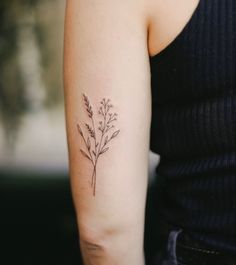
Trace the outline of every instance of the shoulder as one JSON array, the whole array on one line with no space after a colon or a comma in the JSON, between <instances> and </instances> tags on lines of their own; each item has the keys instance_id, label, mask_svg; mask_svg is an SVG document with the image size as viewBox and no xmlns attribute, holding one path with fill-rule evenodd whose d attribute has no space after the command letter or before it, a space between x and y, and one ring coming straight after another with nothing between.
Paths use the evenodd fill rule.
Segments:
<instances>
[{"instance_id":1,"label":"shoulder","mask_svg":"<svg viewBox=\"0 0 236 265\"><path fill-rule=\"evenodd\" d=\"M178 34L182 31L184 27L190 20L200 1L198 0L180 0L176 1L170 0L161 1L161 0L151 1L148 8L149 10L149 48L150 54L156 54L161 51L176 38Z\"/></svg>"},{"instance_id":2,"label":"shoulder","mask_svg":"<svg viewBox=\"0 0 236 265\"><path fill-rule=\"evenodd\" d=\"M136 52L137 55L147 61L148 51L147 47L148 31L150 19L150 14L151 6L149 1L141 0L67 0L66 10L65 31L65 42L76 43L77 50L80 51L80 58L86 55L86 60L89 64L93 61L98 60L102 56L108 60L116 61L124 56L127 58ZM70 46L70 50L74 47Z\"/></svg>"},{"instance_id":3,"label":"shoulder","mask_svg":"<svg viewBox=\"0 0 236 265\"><path fill-rule=\"evenodd\" d=\"M67 8L73 6L74 8L70 11L72 12L81 13L81 11L84 15L89 14L91 20L93 19L93 15L95 15L99 13L107 16L110 15L114 16L121 15L126 16L127 14L131 20L134 17L139 16L145 18L149 15L149 12L151 8L151 2L153 1L137 0L103 0L99 1L95 0L67 0L66 2ZM96 13L90 13L90 11L94 11Z\"/></svg>"},{"instance_id":4,"label":"shoulder","mask_svg":"<svg viewBox=\"0 0 236 265\"><path fill-rule=\"evenodd\" d=\"M98 27L101 25L105 25L110 28L114 27L114 31L117 25L125 27L129 27L129 25L137 24L137 26L142 26L147 29L151 18L152 1L138 0L103 0L99 1L95 0L67 0L66 5L67 12L72 16L78 17L79 21L85 21L89 24L93 24L96 23ZM160 0L156 1L160 3ZM95 27L94 30L98 30Z\"/></svg>"}]
</instances>

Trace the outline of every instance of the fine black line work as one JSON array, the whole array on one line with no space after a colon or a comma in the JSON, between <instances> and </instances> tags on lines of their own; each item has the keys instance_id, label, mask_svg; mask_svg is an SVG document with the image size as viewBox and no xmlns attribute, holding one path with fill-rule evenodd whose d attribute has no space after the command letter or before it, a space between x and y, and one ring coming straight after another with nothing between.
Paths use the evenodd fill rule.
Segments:
<instances>
[{"instance_id":1,"label":"fine black line work","mask_svg":"<svg viewBox=\"0 0 236 265\"><path fill-rule=\"evenodd\" d=\"M93 166L93 170L91 180L91 186L93 190L93 194L95 197L96 189L97 165L99 157L109 150L108 143L113 139L119 134L120 130L115 130L114 122L117 120L117 114L111 110L114 107L111 103L110 99L103 98L100 102L98 113L98 125L97 129L96 126L93 109L91 105L87 96L83 93L83 101L85 105L86 111L89 118L89 122L85 123L84 124L87 133L85 135L79 123L77 125L77 129L84 142L86 149L80 149L81 154L91 162Z\"/></svg>"}]
</instances>

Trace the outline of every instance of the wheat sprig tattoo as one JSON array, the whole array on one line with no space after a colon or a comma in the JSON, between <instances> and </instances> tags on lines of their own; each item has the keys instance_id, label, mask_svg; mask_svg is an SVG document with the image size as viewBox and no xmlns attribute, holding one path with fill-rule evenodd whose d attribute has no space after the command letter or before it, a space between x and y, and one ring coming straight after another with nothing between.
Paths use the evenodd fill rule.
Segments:
<instances>
[{"instance_id":1,"label":"wheat sprig tattoo","mask_svg":"<svg viewBox=\"0 0 236 265\"><path fill-rule=\"evenodd\" d=\"M111 110L113 106L110 101L110 99L103 98L100 102L100 106L98 112L100 118L98 124L99 124L96 131L96 122L95 124L93 109L91 105L87 96L83 93L83 100L86 110L86 112L90 120L90 123L84 123L84 126L88 135L87 138L85 135L79 124L77 124L77 129L79 134L82 138L86 148L86 150L80 149L81 154L91 162L93 169L91 180L91 186L93 190L94 197L96 192L97 164L99 159L101 155L108 151L109 149L108 143L113 139L119 134L120 130L115 130L114 122L117 120L117 114Z\"/></svg>"}]
</instances>

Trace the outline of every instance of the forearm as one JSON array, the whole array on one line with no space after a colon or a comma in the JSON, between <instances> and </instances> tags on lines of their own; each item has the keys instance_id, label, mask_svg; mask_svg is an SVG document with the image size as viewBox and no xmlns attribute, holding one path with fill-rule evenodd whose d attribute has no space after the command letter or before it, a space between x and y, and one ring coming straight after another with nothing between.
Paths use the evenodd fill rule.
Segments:
<instances>
[{"instance_id":1,"label":"forearm","mask_svg":"<svg viewBox=\"0 0 236 265\"><path fill-rule=\"evenodd\" d=\"M140 192L136 197L137 204L132 203L133 199L132 190L130 190L130 194L126 193L123 187L123 195L117 185L110 190L110 185L104 187L100 187L100 196L97 196L95 200L95 204L91 204L89 200L84 201L83 191L87 191L85 189L79 190L78 186L78 182L73 182L74 178L72 176L72 187L75 204L77 205L76 209L77 215L79 234L80 245L82 254L83 255L84 265L110 265L114 264L119 265L144 265L144 249L143 245L144 241L144 218L145 200L140 199L146 196ZM147 178L144 178L142 182L145 188L147 184ZM139 175L136 172L135 176L137 180ZM103 181L106 175L107 174L103 173ZM141 175L147 175L144 171ZM117 175L113 174L114 178Z\"/></svg>"},{"instance_id":2,"label":"forearm","mask_svg":"<svg viewBox=\"0 0 236 265\"><path fill-rule=\"evenodd\" d=\"M146 42L147 38L147 27L146 14L142 8L147 4L143 0L137 5L136 1L131 0L123 1L103 1L69 0L67 4L65 31L64 64L64 82L66 119L71 185L75 208L77 216L81 249L85 265L144 265L143 245L144 229L144 216L148 177L148 159L151 113L150 72Z\"/></svg>"},{"instance_id":3,"label":"forearm","mask_svg":"<svg viewBox=\"0 0 236 265\"><path fill-rule=\"evenodd\" d=\"M147 148L142 148L141 159L144 156L136 166L128 166L124 169L119 165L134 165L133 161L129 162L129 157L132 161L135 155L127 155L128 150L133 150L136 148L124 148L125 145L117 145L112 147L117 149L115 153L110 152L110 156L104 156L95 172L100 178L96 182L91 179L93 167L89 164L84 163L84 157L76 153L70 161L70 166L72 191L75 204L80 235L81 248L85 265L101 265L111 264L124 265L144 265L143 250L144 222L145 201L147 186ZM97 183L97 186L93 185L91 189L91 184ZM143 144L139 143L138 148Z\"/></svg>"}]
</instances>

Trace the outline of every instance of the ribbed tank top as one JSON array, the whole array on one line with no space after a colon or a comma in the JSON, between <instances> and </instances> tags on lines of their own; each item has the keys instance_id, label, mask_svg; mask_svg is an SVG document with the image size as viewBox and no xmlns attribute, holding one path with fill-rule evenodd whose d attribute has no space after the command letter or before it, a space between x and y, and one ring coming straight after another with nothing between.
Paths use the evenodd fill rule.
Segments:
<instances>
[{"instance_id":1,"label":"ribbed tank top","mask_svg":"<svg viewBox=\"0 0 236 265\"><path fill-rule=\"evenodd\" d=\"M180 226L195 239L206 244L214 249L222 249L236 254L236 0L201 0L183 29L172 42L157 55L150 57L152 101L152 116L150 149L160 155L160 161L156 168L156 174L155 183L156 187L155 200L156 210L159 218L174 225Z\"/></svg>"}]
</instances>

